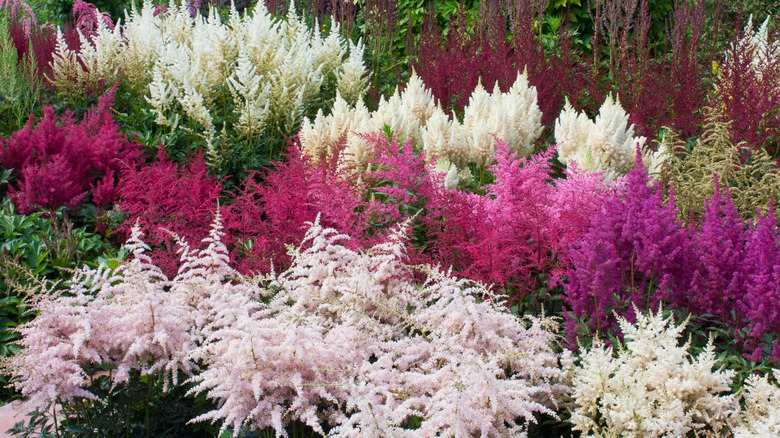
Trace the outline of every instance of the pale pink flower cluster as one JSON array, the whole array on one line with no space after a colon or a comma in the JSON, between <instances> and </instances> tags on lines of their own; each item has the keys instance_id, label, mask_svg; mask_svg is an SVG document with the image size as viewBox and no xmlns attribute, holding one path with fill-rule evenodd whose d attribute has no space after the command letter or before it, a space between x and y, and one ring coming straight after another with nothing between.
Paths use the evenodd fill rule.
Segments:
<instances>
[{"instance_id":1,"label":"pale pink flower cluster","mask_svg":"<svg viewBox=\"0 0 780 438\"><path fill-rule=\"evenodd\" d=\"M525 321L504 311L499 298L481 286L457 280L435 268L408 265L405 261L403 229L367 251L357 252L342 245L347 237L314 223L299 248L290 250L294 262L288 271L261 279L245 279L229 266L218 217L212 230L199 249L181 242L182 268L172 281L150 262L137 228L126 246L134 257L115 271L84 269L66 295L42 298L37 319L21 328L23 351L8 364L17 376L17 388L38 403L96 397L88 389L91 369L110 364L114 385L127 381L130 370L162 374L175 385L182 372L195 384L190 393L205 392L219 407L192 421L219 421L226 430L273 428L282 437L290 421L301 420L324 435L324 425L331 427L329 436L353 437L390 436L504 436L515 433L522 435L536 413L554 414L554 399L568 388L558 383L564 377L551 346L555 342L554 325L550 320L528 317ZM419 429L405 429L414 416L422 420Z\"/></svg>"},{"instance_id":2,"label":"pale pink flower cluster","mask_svg":"<svg viewBox=\"0 0 780 438\"><path fill-rule=\"evenodd\" d=\"M223 306L218 315L230 314L234 321L212 332L200 352L208 367L193 379L198 385L192 392L204 391L221 406L196 420L225 420L225 427L271 427L284 436L283 425L298 418L322 434L321 424L336 425L329 436L501 436L525 430L523 420L532 421L534 411L555 415L548 405L560 388L556 354L549 348L555 338L546 320L530 318L530 326L488 301L479 301L475 296L490 294L483 287L467 285L431 268L413 268L404 263L401 233L365 252L355 252L340 244L345 237L314 223L300 248L293 251L293 266L273 280L269 288L276 292L268 304L249 311L237 311L238 306ZM423 419L420 428L412 430L402 428L414 415ZM421 285L413 281L414 274L427 278Z\"/></svg>"},{"instance_id":3,"label":"pale pink flower cluster","mask_svg":"<svg viewBox=\"0 0 780 438\"><path fill-rule=\"evenodd\" d=\"M144 252L149 248L140 240L141 232L136 228L126 246L133 255L133 259L112 272L101 268L95 269L85 268L74 277L70 291L56 296L44 296L36 307L40 314L32 321L20 327L22 354L12 357L7 364L16 376L16 389L29 397L34 405L45 404L52 401L70 401L77 397L92 399L97 398L86 389L92 378L87 371L102 363L111 367L111 379L116 384L127 380L131 369L139 369L144 374L163 373L168 381L177 384L179 372L191 373L198 368L188 355L196 346L196 341L191 332L193 314L183 294L165 290L172 284Z\"/></svg>"}]
</instances>

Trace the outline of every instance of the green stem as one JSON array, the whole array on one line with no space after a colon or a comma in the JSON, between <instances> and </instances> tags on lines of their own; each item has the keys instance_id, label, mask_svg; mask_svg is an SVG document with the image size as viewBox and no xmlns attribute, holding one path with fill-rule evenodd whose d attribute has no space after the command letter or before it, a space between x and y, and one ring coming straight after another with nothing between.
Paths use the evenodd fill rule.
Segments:
<instances>
[{"instance_id":1,"label":"green stem","mask_svg":"<svg viewBox=\"0 0 780 438\"><path fill-rule=\"evenodd\" d=\"M150 415L150 401L152 389L151 380L148 384L148 389L146 398L145 403L145 419L146 437L151 438L151 434L149 425Z\"/></svg>"}]
</instances>

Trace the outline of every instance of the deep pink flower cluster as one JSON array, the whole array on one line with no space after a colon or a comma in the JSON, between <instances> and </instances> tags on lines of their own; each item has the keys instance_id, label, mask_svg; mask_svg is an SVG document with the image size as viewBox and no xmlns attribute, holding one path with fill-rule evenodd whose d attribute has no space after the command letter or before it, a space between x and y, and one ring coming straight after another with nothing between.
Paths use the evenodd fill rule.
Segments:
<instances>
[{"instance_id":1,"label":"deep pink flower cluster","mask_svg":"<svg viewBox=\"0 0 780 438\"><path fill-rule=\"evenodd\" d=\"M37 209L51 209L63 206L74 209L86 201L91 191L93 203L103 208L117 197L116 181L122 168L133 164L139 155L139 146L129 140L120 132L110 113L115 87L101 98L97 106L89 111L79 123L69 111L58 117L51 106L44 108L43 116L36 125L33 115L23 129L12 134L8 139L0 140L0 166L14 170L15 182L11 183L8 193L19 211L25 214Z\"/></svg>"},{"instance_id":2,"label":"deep pink flower cluster","mask_svg":"<svg viewBox=\"0 0 780 438\"><path fill-rule=\"evenodd\" d=\"M726 187L724 195L719 189L708 202L704 216L697 222L686 225L678 219L673 196L665 205L658 184L649 185L647 173L640 165L626 176L624 191L612 196L593 217L591 225L578 247L571 251L572 266L568 273L564 299L569 307L567 315L567 333L572 345L583 332L597 331L603 334L615 327L614 311L626 318L632 318L632 306L655 309L661 301L668 308L684 310L695 315L708 315L743 339L745 349L755 358L761 358L763 349L769 347L763 338L766 334L780 331L780 314L768 306L780 297L780 231L772 212L746 224L733 206Z\"/></svg>"}]
</instances>

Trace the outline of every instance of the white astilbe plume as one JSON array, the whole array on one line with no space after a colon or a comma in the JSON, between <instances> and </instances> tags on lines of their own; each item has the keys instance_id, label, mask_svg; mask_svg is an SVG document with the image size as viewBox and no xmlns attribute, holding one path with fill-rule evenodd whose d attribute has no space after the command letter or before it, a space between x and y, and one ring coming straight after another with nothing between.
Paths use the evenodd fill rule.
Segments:
<instances>
[{"instance_id":1,"label":"white astilbe plume","mask_svg":"<svg viewBox=\"0 0 780 438\"><path fill-rule=\"evenodd\" d=\"M687 323L674 326L671 316L663 319L661 312L645 316L636 308L636 323L632 324L623 318L617 317L626 343L614 353L611 347L605 348L597 339L592 349L583 349L579 366L571 368L574 405L570 422L586 437L678 437L707 428L721 432L727 430L737 404L734 395L720 395L730 391L730 384L735 372L730 370L713 370L716 360L712 339L695 360L688 355L689 343L679 346L679 338Z\"/></svg>"},{"instance_id":2,"label":"white astilbe plume","mask_svg":"<svg viewBox=\"0 0 780 438\"><path fill-rule=\"evenodd\" d=\"M496 83L492 93L488 93L480 82L472 93L468 105L464 110L464 119L463 126L468 140L471 160L481 166L486 167L492 163L495 155L495 138L502 139L510 148L511 153L519 152L521 156L531 154L534 144L541 134L543 129L541 122L542 114L538 105L536 88L529 85L526 71L518 74L516 80L508 93L502 93Z\"/></svg>"},{"instance_id":3,"label":"white astilbe plume","mask_svg":"<svg viewBox=\"0 0 780 438\"><path fill-rule=\"evenodd\" d=\"M55 401L67 402L77 398L97 398L86 389L91 378L84 370L100 364L109 365L112 370L110 375L114 385L128 380L130 370L137 369L144 375L157 373L165 376L166 388L169 382L177 385L179 373L191 374L198 368L189 356L194 349L196 340L191 332L192 314L187 297L179 293L166 290L171 284L159 268L153 265L146 253L150 248L142 242L140 230L135 226L126 247L133 255L133 259L114 270L84 268L75 275L67 295L47 296L37 306L38 314L34 320L20 327L22 352L10 359L9 365L16 379L15 387L34 404L43 404Z\"/></svg>"},{"instance_id":4,"label":"white astilbe plume","mask_svg":"<svg viewBox=\"0 0 780 438\"><path fill-rule=\"evenodd\" d=\"M233 75L228 79L231 92L240 114L236 127L239 132L245 135L251 135L262 131L267 118L270 104L269 96L271 84L262 85L262 77L256 74L256 68L250 61L245 49L241 48L238 60L238 66Z\"/></svg>"},{"instance_id":5,"label":"white astilbe plume","mask_svg":"<svg viewBox=\"0 0 780 438\"><path fill-rule=\"evenodd\" d=\"M576 112L567 99L564 109L555 123L555 135L561 162L568 165L573 162L577 162L577 168L590 172L602 172L606 180L624 175L634 167L637 148L641 148L644 166L654 174L659 172L668 155L664 149L655 152L645 145L646 137L634 137L634 125L629 125L629 116L621 106L619 100L609 95L600 109L595 121L591 121L586 114Z\"/></svg>"},{"instance_id":6,"label":"white astilbe plume","mask_svg":"<svg viewBox=\"0 0 780 438\"><path fill-rule=\"evenodd\" d=\"M51 63L52 71L52 76L48 78L57 91L67 95L73 95L83 93L85 89L92 90L98 90L101 86L105 89L111 85L117 76L122 63L120 55L124 49L124 40L119 23L112 29L102 20L97 20L97 28L94 35L90 38L85 37L79 29L79 48L78 52L69 49L61 30L57 28L56 44Z\"/></svg>"},{"instance_id":7,"label":"white astilbe plume","mask_svg":"<svg viewBox=\"0 0 780 438\"><path fill-rule=\"evenodd\" d=\"M360 100L367 89L362 44L354 45L342 38L336 25L324 39L317 28L309 28L291 7L285 20L274 18L260 1L250 12L241 15L232 6L225 23L213 8L207 16L190 16L187 1L169 4L167 10L156 15L151 0L145 0L140 9L134 8L126 16L126 24L111 31L101 23L95 38L90 41L82 38L80 53L68 50L61 35L54 55L52 80L60 90L72 94L95 84L111 84L121 77L137 90L146 92L145 99L156 116L155 122L175 128L180 125L194 131L210 143L217 143L217 130L213 121L214 116L224 121L223 127L232 128L239 134L253 136L261 133L268 126L282 127L290 133L298 128L305 110L322 105L320 95L340 89L350 101Z\"/></svg>"},{"instance_id":8,"label":"white astilbe plume","mask_svg":"<svg viewBox=\"0 0 780 438\"><path fill-rule=\"evenodd\" d=\"M770 383L767 376L761 376L753 374L747 378L744 386L745 392L743 396L745 408L742 414L742 422L733 429L734 438L752 438L775 437L780 436L780 388ZM780 381L780 370L772 369L775 382Z\"/></svg>"},{"instance_id":9,"label":"white astilbe plume","mask_svg":"<svg viewBox=\"0 0 780 438\"><path fill-rule=\"evenodd\" d=\"M525 421L533 421L533 412L554 413L542 402L552 400L558 379L557 358L550 347L555 337L542 320L530 318L530 328L516 317L501 310L500 304L474 298L491 294L483 288L457 280L435 269L409 267L404 261L403 230L391 235L387 241L361 253L346 248L342 243L347 237L313 223L300 248L292 250L293 265L269 285L277 293L268 304L242 313L234 306L223 308L235 322L212 331L201 352L209 367L195 378L196 390L217 401L220 407L196 420L225 420L224 427L237 429L247 425L254 430L269 426L285 437L283 426L299 419L321 434L325 423L336 426L328 436L340 437L401 436L503 436L524 430ZM421 428L412 431L400 428L414 415L422 418ZM420 285L411 280L415 272L428 280Z\"/></svg>"},{"instance_id":10,"label":"white astilbe plume","mask_svg":"<svg viewBox=\"0 0 780 438\"><path fill-rule=\"evenodd\" d=\"M337 89L343 98L351 105L361 101L368 90L368 73L362 57L364 49L361 41L359 39L357 44L349 43L349 56L336 73L337 83Z\"/></svg>"}]
</instances>

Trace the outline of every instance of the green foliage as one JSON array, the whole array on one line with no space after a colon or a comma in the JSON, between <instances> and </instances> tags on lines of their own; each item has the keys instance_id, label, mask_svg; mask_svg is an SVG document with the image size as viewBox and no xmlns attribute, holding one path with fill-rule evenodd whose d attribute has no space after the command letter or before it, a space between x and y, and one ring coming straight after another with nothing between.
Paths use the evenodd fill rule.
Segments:
<instances>
[{"instance_id":1,"label":"green foliage","mask_svg":"<svg viewBox=\"0 0 780 438\"><path fill-rule=\"evenodd\" d=\"M57 407L56 417L52 408L44 412L36 411L31 414L28 423L18 422L10 432L20 437L65 437L74 438L99 436L106 438L141 437L170 438L174 437L209 438L217 436L219 426L206 423L187 424L190 420L215 408L204 396L186 397L187 385L179 385L167 392L163 390L163 379L157 376L141 376L139 371L133 369L129 382L115 387L106 374L93 380L88 389L101 398L98 402L85 400ZM39 436L35 431L35 427L44 431Z\"/></svg>"},{"instance_id":2,"label":"green foliage","mask_svg":"<svg viewBox=\"0 0 780 438\"><path fill-rule=\"evenodd\" d=\"M9 19L4 13L0 13L0 133L7 135L23 126L39 101L41 84L38 82L36 73L37 65L30 49L20 62L18 54L9 34Z\"/></svg>"}]
</instances>

